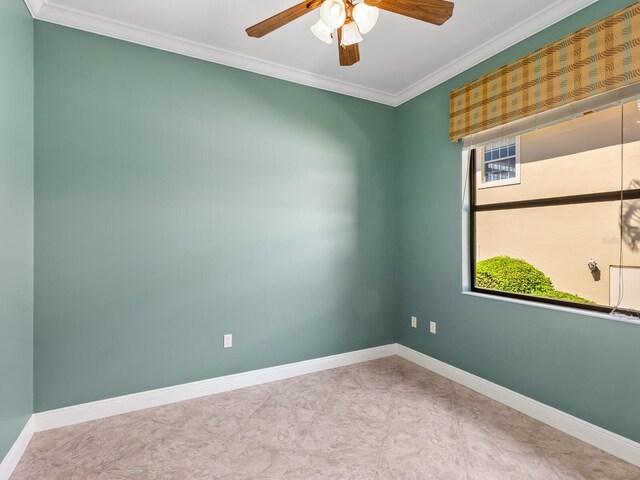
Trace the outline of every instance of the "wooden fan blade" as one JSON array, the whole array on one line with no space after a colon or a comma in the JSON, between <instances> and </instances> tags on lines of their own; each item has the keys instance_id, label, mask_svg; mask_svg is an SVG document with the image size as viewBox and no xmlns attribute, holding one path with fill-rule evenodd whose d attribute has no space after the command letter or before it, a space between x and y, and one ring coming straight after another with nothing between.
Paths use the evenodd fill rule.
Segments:
<instances>
[{"instance_id":1,"label":"wooden fan blade","mask_svg":"<svg viewBox=\"0 0 640 480\"><path fill-rule=\"evenodd\" d=\"M365 3L371 6L376 6L381 9L437 25L442 25L453 15L454 3L444 0L365 0Z\"/></svg>"},{"instance_id":2,"label":"wooden fan blade","mask_svg":"<svg viewBox=\"0 0 640 480\"><path fill-rule=\"evenodd\" d=\"M342 26L338 30L338 38L339 62L341 66L350 66L360 61L359 45L357 44L350 45L343 47L340 45L342 36Z\"/></svg>"},{"instance_id":3,"label":"wooden fan blade","mask_svg":"<svg viewBox=\"0 0 640 480\"><path fill-rule=\"evenodd\" d=\"M321 0L306 0L267 19L246 29L246 33L251 37L259 38L285 25L311 11L317 8L322 4Z\"/></svg>"}]
</instances>

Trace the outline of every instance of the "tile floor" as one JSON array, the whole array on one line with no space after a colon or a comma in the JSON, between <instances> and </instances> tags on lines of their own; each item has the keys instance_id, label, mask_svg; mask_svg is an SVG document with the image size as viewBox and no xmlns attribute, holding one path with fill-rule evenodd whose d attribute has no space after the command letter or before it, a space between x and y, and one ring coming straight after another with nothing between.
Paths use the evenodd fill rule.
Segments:
<instances>
[{"instance_id":1,"label":"tile floor","mask_svg":"<svg viewBox=\"0 0 640 480\"><path fill-rule=\"evenodd\" d=\"M11 479L87 479L110 480L135 479L241 479L430 480L556 480L561 479L640 480L640 469L633 466L431 372L399 358L393 357L229 392L36 434Z\"/></svg>"}]
</instances>

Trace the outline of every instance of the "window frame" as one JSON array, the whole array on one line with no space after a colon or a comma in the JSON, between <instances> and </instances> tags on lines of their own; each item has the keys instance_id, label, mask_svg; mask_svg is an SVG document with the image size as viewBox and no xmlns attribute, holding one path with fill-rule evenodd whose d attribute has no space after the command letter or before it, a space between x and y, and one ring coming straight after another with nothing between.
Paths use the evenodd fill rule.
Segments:
<instances>
[{"instance_id":1,"label":"window frame","mask_svg":"<svg viewBox=\"0 0 640 480\"><path fill-rule=\"evenodd\" d=\"M490 296L526 301L533 304L537 303L580 310L609 314L613 312L614 308L608 306L584 304L556 299L483 288L476 286L476 263L477 259L476 234L476 213L484 211L490 211L576 204L585 203L597 203L607 201L621 201L621 191L603 192L528 200L476 205L476 196L477 174L476 165L479 147L472 147L462 152L469 152L467 169L463 168L463 177L468 178L467 189L464 193L468 196L468 201L463 208L467 213L467 223L464 227L468 228L466 251L464 255L468 259L467 268L468 279L463 278L463 286L465 291ZM640 199L640 188L622 191L623 200L635 200ZM640 319L640 312L626 309L615 309L616 312L625 316Z\"/></svg>"},{"instance_id":2,"label":"window frame","mask_svg":"<svg viewBox=\"0 0 640 480\"><path fill-rule=\"evenodd\" d=\"M486 160L484 160L484 156L486 148L486 144L478 147L477 157L482 159L481 168L478 169L479 179L475 178L479 189L482 189L498 187L521 184L520 151L520 134L509 138L515 138L515 145L516 149L515 156L515 177L501 180L486 181L485 172ZM510 156L505 157L510 159Z\"/></svg>"}]
</instances>

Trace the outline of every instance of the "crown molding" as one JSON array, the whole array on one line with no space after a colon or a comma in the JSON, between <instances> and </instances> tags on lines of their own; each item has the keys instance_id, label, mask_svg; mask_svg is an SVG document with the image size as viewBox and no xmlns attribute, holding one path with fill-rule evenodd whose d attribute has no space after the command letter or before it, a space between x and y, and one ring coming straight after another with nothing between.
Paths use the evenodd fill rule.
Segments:
<instances>
[{"instance_id":1,"label":"crown molding","mask_svg":"<svg viewBox=\"0 0 640 480\"><path fill-rule=\"evenodd\" d=\"M192 41L99 16L90 14L66 7L57 6L46 2L35 18L40 20L146 46L228 66L308 86L388 105L394 105L394 96L388 93L282 65Z\"/></svg>"},{"instance_id":2,"label":"crown molding","mask_svg":"<svg viewBox=\"0 0 640 480\"><path fill-rule=\"evenodd\" d=\"M37 18L38 15L41 10L44 6L45 4L45 0L24 0L25 3L29 11L33 18Z\"/></svg>"},{"instance_id":3,"label":"crown molding","mask_svg":"<svg viewBox=\"0 0 640 480\"><path fill-rule=\"evenodd\" d=\"M484 43L440 69L405 89L395 95L398 106L433 88L505 50L598 1L596 0L558 0L553 4L510 28L503 33Z\"/></svg>"},{"instance_id":4,"label":"crown molding","mask_svg":"<svg viewBox=\"0 0 640 480\"><path fill-rule=\"evenodd\" d=\"M320 75L203 44L73 9L52 4L45 0L24 0L35 19L81 30L232 67L316 88L396 107L439 85L491 57L586 7L598 0L558 0L551 5L446 65L400 92L386 92Z\"/></svg>"}]
</instances>

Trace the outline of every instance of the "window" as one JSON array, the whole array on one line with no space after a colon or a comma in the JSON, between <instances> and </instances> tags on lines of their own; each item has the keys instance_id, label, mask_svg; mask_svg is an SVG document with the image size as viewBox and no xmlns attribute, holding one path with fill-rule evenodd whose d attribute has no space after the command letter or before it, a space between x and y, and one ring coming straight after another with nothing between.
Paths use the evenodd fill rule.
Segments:
<instances>
[{"instance_id":1,"label":"window","mask_svg":"<svg viewBox=\"0 0 640 480\"><path fill-rule=\"evenodd\" d=\"M640 104L634 102L587 114L568 121L471 149L469 172L469 225L470 289L477 292L605 312L616 311L640 317L640 296L636 291L640 285Z\"/></svg>"},{"instance_id":2,"label":"window","mask_svg":"<svg viewBox=\"0 0 640 480\"><path fill-rule=\"evenodd\" d=\"M482 160L481 177L479 184L479 188L484 188L517 184L520 182L519 141L519 137L510 137L487 145L479 148L478 155Z\"/></svg>"}]
</instances>

